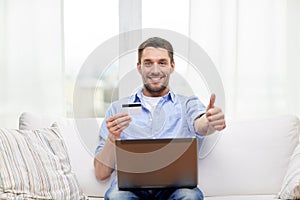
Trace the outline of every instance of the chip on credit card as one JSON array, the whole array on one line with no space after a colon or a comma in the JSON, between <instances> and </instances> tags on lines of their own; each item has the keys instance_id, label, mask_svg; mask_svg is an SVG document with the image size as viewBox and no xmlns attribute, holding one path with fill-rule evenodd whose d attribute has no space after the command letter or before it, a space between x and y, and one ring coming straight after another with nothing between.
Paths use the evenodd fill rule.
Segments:
<instances>
[{"instance_id":1,"label":"chip on credit card","mask_svg":"<svg viewBox=\"0 0 300 200\"><path fill-rule=\"evenodd\" d=\"M134 115L141 114L142 110L141 103L130 103L128 104L122 104L122 111L129 114L130 115Z\"/></svg>"}]
</instances>

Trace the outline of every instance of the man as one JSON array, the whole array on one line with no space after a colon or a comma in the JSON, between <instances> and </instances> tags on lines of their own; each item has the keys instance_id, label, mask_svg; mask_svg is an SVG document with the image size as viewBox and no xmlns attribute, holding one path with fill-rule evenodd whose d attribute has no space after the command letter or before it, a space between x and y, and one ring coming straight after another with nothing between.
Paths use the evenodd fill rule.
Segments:
<instances>
[{"instance_id":1,"label":"man","mask_svg":"<svg viewBox=\"0 0 300 200\"><path fill-rule=\"evenodd\" d=\"M143 81L143 87L131 96L112 103L108 110L105 118L106 122L102 124L100 131L100 143L96 150L96 155L94 161L95 172L96 176L99 180L103 180L109 177L113 171L115 163L114 152L114 143L117 138L142 138L149 137L164 138L187 137L196 137L201 138L214 132L222 130L226 127L224 116L221 109L214 105L216 95L212 94L209 105L205 107L196 96L188 97L175 94L169 87L169 79L175 67L175 63L173 57L173 47L169 42L161 38L155 37L147 40L140 45L138 51L138 58L137 69L141 76ZM110 188L105 195L105 199L203 199L203 195L199 188L158 189L150 190L145 189L130 191L123 191L118 189L117 184L117 180L114 180ZM134 115L130 116L126 113L122 113L121 106L124 103L134 103L138 102L142 104L142 113L138 115Z\"/></svg>"}]
</instances>

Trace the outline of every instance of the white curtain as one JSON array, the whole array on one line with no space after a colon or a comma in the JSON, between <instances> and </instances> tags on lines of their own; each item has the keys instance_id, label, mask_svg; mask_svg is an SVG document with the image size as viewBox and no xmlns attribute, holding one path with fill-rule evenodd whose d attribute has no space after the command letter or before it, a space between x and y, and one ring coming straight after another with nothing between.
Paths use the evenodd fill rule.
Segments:
<instances>
[{"instance_id":1,"label":"white curtain","mask_svg":"<svg viewBox=\"0 0 300 200\"><path fill-rule=\"evenodd\" d=\"M240 120L241 119L259 117L266 117L285 114L294 114L300 116L300 83L299 79L300 71L300 1L295 0L190 0L190 37L203 47L215 63L223 80L226 96L226 113L228 118Z\"/></svg>"},{"instance_id":2,"label":"white curtain","mask_svg":"<svg viewBox=\"0 0 300 200\"><path fill-rule=\"evenodd\" d=\"M155 7L155 1L144 0L142 4L142 28L164 28L185 34L204 48L215 64L219 72L225 88L226 100L226 114L228 118L237 119L271 116L285 114L295 114L300 116L300 83L299 79L300 69L300 0L194 0L184 1L169 0L164 7ZM16 128L18 118L21 112L28 111L65 115L67 108L64 92L64 72L73 70L64 68L64 47L62 5L62 0L0 0L0 127ZM71 66L69 53L81 48L87 43L85 39L90 38L90 32L94 33L92 23L89 29L78 26L79 20L70 18L70 22L74 23L74 29L70 28L70 24L67 17L66 24L68 37L67 44L67 56L66 63ZM84 15L80 15L81 24L85 24L92 19L100 24L108 20L115 28L118 23L113 14L107 18ZM99 38L98 34L111 32L102 37L101 42L107 39L118 29L102 25L94 38ZM81 37L78 32L79 30L91 30ZM101 43L93 40L88 43L96 46ZM78 42L78 46L74 49L70 42ZM69 7L74 6L74 1L64 4ZM114 3L111 9L117 13L118 9ZM78 34L71 40L69 36L74 33ZM153 9L157 13L164 13L159 15L153 15ZM80 66L82 61L73 65Z\"/></svg>"},{"instance_id":3,"label":"white curtain","mask_svg":"<svg viewBox=\"0 0 300 200\"><path fill-rule=\"evenodd\" d=\"M0 3L0 67L0 127L14 128L18 128L18 118L21 113L25 111L56 114L62 115L64 113L63 106L64 102L63 89L63 63L62 4L60 0L1 0Z\"/></svg>"}]
</instances>

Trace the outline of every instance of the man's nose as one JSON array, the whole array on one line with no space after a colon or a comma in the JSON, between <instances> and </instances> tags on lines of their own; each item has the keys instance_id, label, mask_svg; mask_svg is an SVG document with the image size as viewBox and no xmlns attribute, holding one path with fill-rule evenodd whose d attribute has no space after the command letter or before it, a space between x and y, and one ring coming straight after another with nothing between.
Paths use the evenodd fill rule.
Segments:
<instances>
[{"instance_id":1,"label":"man's nose","mask_svg":"<svg viewBox=\"0 0 300 200\"><path fill-rule=\"evenodd\" d=\"M153 63L152 72L153 72L155 73L160 72L160 67L158 63Z\"/></svg>"}]
</instances>

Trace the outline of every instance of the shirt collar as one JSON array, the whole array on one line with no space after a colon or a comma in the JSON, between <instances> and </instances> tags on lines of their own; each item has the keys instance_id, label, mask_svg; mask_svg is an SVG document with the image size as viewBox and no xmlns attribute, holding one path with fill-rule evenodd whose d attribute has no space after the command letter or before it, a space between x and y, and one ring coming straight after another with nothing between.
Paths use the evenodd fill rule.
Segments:
<instances>
[{"instance_id":1,"label":"shirt collar","mask_svg":"<svg viewBox=\"0 0 300 200\"><path fill-rule=\"evenodd\" d=\"M137 102L141 102L142 94L142 89L144 88L140 88L137 92L130 97L130 101L134 103ZM168 93L162 97L165 101L168 101L169 100L173 102L173 103L175 102L175 98L176 96L174 92L170 89Z\"/></svg>"}]
</instances>

